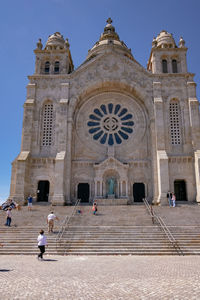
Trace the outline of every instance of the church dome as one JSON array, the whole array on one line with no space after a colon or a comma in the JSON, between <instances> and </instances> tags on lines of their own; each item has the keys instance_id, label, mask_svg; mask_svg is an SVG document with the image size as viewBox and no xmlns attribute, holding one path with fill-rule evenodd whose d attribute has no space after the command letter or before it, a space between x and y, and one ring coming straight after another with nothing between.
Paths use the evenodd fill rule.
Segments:
<instances>
[{"instance_id":1,"label":"church dome","mask_svg":"<svg viewBox=\"0 0 200 300\"><path fill-rule=\"evenodd\" d=\"M171 34L164 30L162 30L159 34L156 39L157 47L160 48L175 48L176 46L174 39L172 35L173 34Z\"/></svg>"},{"instance_id":2,"label":"church dome","mask_svg":"<svg viewBox=\"0 0 200 300\"><path fill-rule=\"evenodd\" d=\"M115 50L122 53L123 52L125 56L126 56L133 60L133 57L130 49L128 49L128 48L124 42L120 40L119 35L115 32L115 28L112 24L112 19L110 18L108 18L106 26L105 25L104 31L101 35L99 41L98 40L95 44L88 52L87 60L88 60L94 57L99 54L104 52L110 48L113 48L113 46Z\"/></svg>"},{"instance_id":3,"label":"church dome","mask_svg":"<svg viewBox=\"0 0 200 300\"><path fill-rule=\"evenodd\" d=\"M49 36L49 37L46 44L45 49L63 49L65 44L65 42L63 36L58 32L57 32L53 34Z\"/></svg>"}]
</instances>

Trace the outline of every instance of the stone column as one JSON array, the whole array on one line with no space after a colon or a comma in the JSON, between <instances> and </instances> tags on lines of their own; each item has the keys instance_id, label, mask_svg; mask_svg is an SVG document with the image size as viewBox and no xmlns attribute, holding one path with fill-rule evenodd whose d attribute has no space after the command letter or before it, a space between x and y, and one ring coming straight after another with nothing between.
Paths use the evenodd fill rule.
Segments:
<instances>
[{"instance_id":1,"label":"stone column","mask_svg":"<svg viewBox=\"0 0 200 300\"><path fill-rule=\"evenodd\" d=\"M151 148L152 166L152 172L153 176L152 176L153 194L153 203L155 204L159 204L159 199L158 182L158 162L157 157L156 142L156 135L155 122L153 119L150 123L151 139Z\"/></svg>"},{"instance_id":2,"label":"stone column","mask_svg":"<svg viewBox=\"0 0 200 300\"><path fill-rule=\"evenodd\" d=\"M12 174L11 178L10 195L11 198L18 203L23 204L26 196L26 190L25 190L28 185L29 179L28 169L28 165L29 151L22 151L13 164Z\"/></svg>"},{"instance_id":3,"label":"stone column","mask_svg":"<svg viewBox=\"0 0 200 300\"><path fill-rule=\"evenodd\" d=\"M126 180L126 197L128 197L128 182Z\"/></svg>"},{"instance_id":4,"label":"stone column","mask_svg":"<svg viewBox=\"0 0 200 300\"><path fill-rule=\"evenodd\" d=\"M188 97L189 107L190 124L192 137L191 136L194 153L194 168L195 172L196 188L196 201L200 203L200 130L199 132L200 124L199 106L199 102L196 96L196 84L193 82L187 82Z\"/></svg>"},{"instance_id":5,"label":"stone column","mask_svg":"<svg viewBox=\"0 0 200 300\"><path fill-rule=\"evenodd\" d=\"M42 72L41 67L41 58L37 55L36 54L35 67L35 74L39 74L42 73L41 70Z\"/></svg>"},{"instance_id":6,"label":"stone column","mask_svg":"<svg viewBox=\"0 0 200 300\"><path fill-rule=\"evenodd\" d=\"M50 72L48 73L53 74L54 74L54 61L50 61Z\"/></svg>"},{"instance_id":7,"label":"stone column","mask_svg":"<svg viewBox=\"0 0 200 300\"><path fill-rule=\"evenodd\" d=\"M100 182L100 195L102 198L102 186L103 182L101 180Z\"/></svg>"},{"instance_id":8,"label":"stone column","mask_svg":"<svg viewBox=\"0 0 200 300\"><path fill-rule=\"evenodd\" d=\"M54 191L53 198L52 196L51 203L54 205L63 205L65 204L64 187L64 174L65 156L65 151L61 151L63 152L57 153L55 160L55 169L54 174L55 178Z\"/></svg>"},{"instance_id":9,"label":"stone column","mask_svg":"<svg viewBox=\"0 0 200 300\"><path fill-rule=\"evenodd\" d=\"M168 157L166 151L160 151L162 150L158 151L157 152L158 170L158 186L159 196L158 194L159 203L164 204L166 203L166 195L169 190L169 174L168 161Z\"/></svg>"},{"instance_id":10,"label":"stone column","mask_svg":"<svg viewBox=\"0 0 200 300\"><path fill-rule=\"evenodd\" d=\"M97 197L97 180L95 180L95 197Z\"/></svg>"},{"instance_id":11,"label":"stone column","mask_svg":"<svg viewBox=\"0 0 200 300\"><path fill-rule=\"evenodd\" d=\"M71 150L72 136L72 129L73 127L72 122L72 118L69 118L67 124L67 143L66 160L66 200L69 205L71 202L71 154L72 148Z\"/></svg>"},{"instance_id":12,"label":"stone column","mask_svg":"<svg viewBox=\"0 0 200 300\"><path fill-rule=\"evenodd\" d=\"M199 106L199 102L197 98L196 97L196 84L193 82L187 82L188 98L189 105L190 123L192 135L192 139L193 149L195 150L199 150L200 148L200 129L199 131L200 125L200 121Z\"/></svg>"},{"instance_id":13,"label":"stone column","mask_svg":"<svg viewBox=\"0 0 200 300\"><path fill-rule=\"evenodd\" d=\"M118 198L120 198L120 182L118 180L117 184L118 194Z\"/></svg>"},{"instance_id":14,"label":"stone column","mask_svg":"<svg viewBox=\"0 0 200 300\"><path fill-rule=\"evenodd\" d=\"M66 135L67 129L67 109L68 99L62 98L60 101L59 109L56 113L56 120L57 138L57 146L58 152L65 151L66 151L66 147L67 133Z\"/></svg>"},{"instance_id":15,"label":"stone column","mask_svg":"<svg viewBox=\"0 0 200 300\"><path fill-rule=\"evenodd\" d=\"M195 173L196 187L196 201L199 202L200 202L200 150L196 150L198 151L194 152L194 159L195 163L194 161L195 167L194 165L195 169Z\"/></svg>"},{"instance_id":16,"label":"stone column","mask_svg":"<svg viewBox=\"0 0 200 300\"><path fill-rule=\"evenodd\" d=\"M187 73L187 68L186 55L187 49L185 48L186 49L182 49L181 53L179 52L180 57L181 73Z\"/></svg>"},{"instance_id":17,"label":"stone column","mask_svg":"<svg viewBox=\"0 0 200 300\"><path fill-rule=\"evenodd\" d=\"M24 104L23 127L22 132L22 136L21 151L19 155L13 164L13 167L11 181L10 194L12 197L12 199L19 203L23 204L28 192L30 179L29 173L29 159L32 147L33 132L34 128L33 119L35 104L36 84L29 83L27 86L27 99Z\"/></svg>"},{"instance_id":18,"label":"stone column","mask_svg":"<svg viewBox=\"0 0 200 300\"><path fill-rule=\"evenodd\" d=\"M24 110L23 123L22 136L21 151L29 151L31 150L31 146L33 131L34 127L33 124L33 120L34 108L35 102L36 84L30 84L30 82L27 86L27 99L24 104Z\"/></svg>"},{"instance_id":19,"label":"stone column","mask_svg":"<svg viewBox=\"0 0 200 300\"><path fill-rule=\"evenodd\" d=\"M124 182L120 181L120 196L123 196L123 183Z\"/></svg>"},{"instance_id":20,"label":"stone column","mask_svg":"<svg viewBox=\"0 0 200 300\"><path fill-rule=\"evenodd\" d=\"M162 95L161 82L154 82L153 85L154 104L155 124L152 123L151 131L152 139L151 141L152 145L152 157L154 181L154 197L153 202L158 205L164 197L165 190L167 186L166 192L168 191L169 185L168 157L167 156L165 144L165 132L164 123L163 104ZM166 199L166 194L165 197Z\"/></svg>"}]
</instances>

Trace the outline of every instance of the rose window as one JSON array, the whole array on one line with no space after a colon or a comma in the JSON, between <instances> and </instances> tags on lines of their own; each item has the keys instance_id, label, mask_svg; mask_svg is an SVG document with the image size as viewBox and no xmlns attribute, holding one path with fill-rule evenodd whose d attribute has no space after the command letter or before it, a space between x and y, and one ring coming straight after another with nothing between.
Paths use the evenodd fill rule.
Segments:
<instances>
[{"instance_id":1,"label":"rose window","mask_svg":"<svg viewBox=\"0 0 200 300\"><path fill-rule=\"evenodd\" d=\"M87 124L89 128L89 132L93 137L94 140L98 140L102 144L107 144L111 146L116 143L117 144L121 144L123 140L128 140L129 136L133 131L133 124L134 126L133 118L133 114L129 113L127 108L123 108L120 104L114 105L111 102L107 105L102 104L99 108L95 108L92 114L89 115L89 120Z\"/></svg>"}]
</instances>

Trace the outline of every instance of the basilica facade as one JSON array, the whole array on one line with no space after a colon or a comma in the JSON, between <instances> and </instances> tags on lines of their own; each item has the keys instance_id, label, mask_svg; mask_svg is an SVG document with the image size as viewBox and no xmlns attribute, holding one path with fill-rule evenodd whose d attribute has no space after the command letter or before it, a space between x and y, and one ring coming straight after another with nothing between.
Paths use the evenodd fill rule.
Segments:
<instances>
[{"instance_id":1,"label":"basilica facade","mask_svg":"<svg viewBox=\"0 0 200 300\"><path fill-rule=\"evenodd\" d=\"M119 37L110 17L99 39L89 51L85 60L78 68L74 69L69 43L58 31L49 37L44 48L40 38L35 49L35 73L28 77L27 96L24 106L24 112L21 151L12 164L10 198L22 203L30 193L35 197L35 201L48 201L54 205L72 204L79 198L83 202L91 202L96 199L103 204L130 204L141 201L145 197L155 204L165 205L167 191L175 192L177 200L200 202L200 125L199 104L196 94L196 85L193 79L194 75L187 70L185 41L181 37L178 46L171 34L164 30L153 39L151 52L146 69L136 61L131 51Z\"/></svg>"}]
</instances>

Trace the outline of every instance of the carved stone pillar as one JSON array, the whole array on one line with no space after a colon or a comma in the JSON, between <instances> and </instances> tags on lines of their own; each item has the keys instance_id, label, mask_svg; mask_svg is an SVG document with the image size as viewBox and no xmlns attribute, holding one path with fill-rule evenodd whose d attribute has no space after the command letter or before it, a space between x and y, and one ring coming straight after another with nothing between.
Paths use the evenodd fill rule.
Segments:
<instances>
[{"instance_id":1,"label":"carved stone pillar","mask_svg":"<svg viewBox=\"0 0 200 300\"><path fill-rule=\"evenodd\" d=\"M196 188L196 201L199 202L200 202L200 150L196 151L194 154L195 160L194 164L195 164L194 168L195 166L195 172Z\"/></svg>"},{"instance_id":2,"label":"carved stone pillar","mask_svg":"<svg viewBox=\"0 0 200 300\"><path fill-rule=\"evenodd\" d=\"M163 201L165 204L166 200L166 195L169 190L169 174L168 161L168 157L166 151L159 151L157 152L158 168L158 178L159 186L158 184L159 190L159 195L158 199L159 203L163 204Z\"/></svg>"},{"instance_id":3,"label":"carved stone pillar","mask_svg":"<svg viewBox=\"0 0 200 300\"><path fill-rule=\"evenodd\" d=\"M55 161L55 170L54 175L55 173L55 179L54 192L51 202L54 205L64 205L65 201L64 192L64 168L65 156L65 152L63 151L59 153L57 153Z\"/></svg>"},{"instance_id":4,"label":"carved stone pillar","mask_svg":"<svg viewBox=\"0 0 200 300\"><path fill-rule=\"evenodd\" d=\"M123 195L123 181L120 181L120 197L124 196Z\"/></svg>"},{"instance_id":5,"label":"carved stone pillar","mask_svg":"<svg viewBox=\"0 0 200 300\"><path fill-rule=\"evenodd\" d=\"M101 180L100 182L100 195L102 198L102 186L103 182Z\"/></svg>"},{"instance_id":6,"label":"carved stone pillar","mask_svg":"<svg viewBox=\"0 0 200 300\"><path fill-rule=\"evenodd\" d=\"M117 184L118 194L118 198L120 198L120 182L118 180Z\"/></svg>"},{"instance_id":7,"label":"carved stone pillar","mask_svg":"<svg viewBox=\"0 0 200 300\"><path fill-rule=\"evenodd\" d=\"M126 197L128 197L128 182L126 180Z\"/></svg>"},{"instance_id":8,"label":"carved stone pillar","mask_svg":"<svg viewBox=\"0 0 200 300\"><path fill-rule=\"evenodd\" d=\"M71 151L72 133L72 118L68 119L67 130L67 146L66 163L66 195L67 203L71 203Z\"/></svg>"},{"instance_id":9,"label":"carved stone pillar","mask_svg":"<svg viewBox=\"0 0 200 300\"><path fill-rule=\"evenodd\" d=\"M97 197L97 180L95 180L95 197Z\"/></svg>"}]
</instances>

